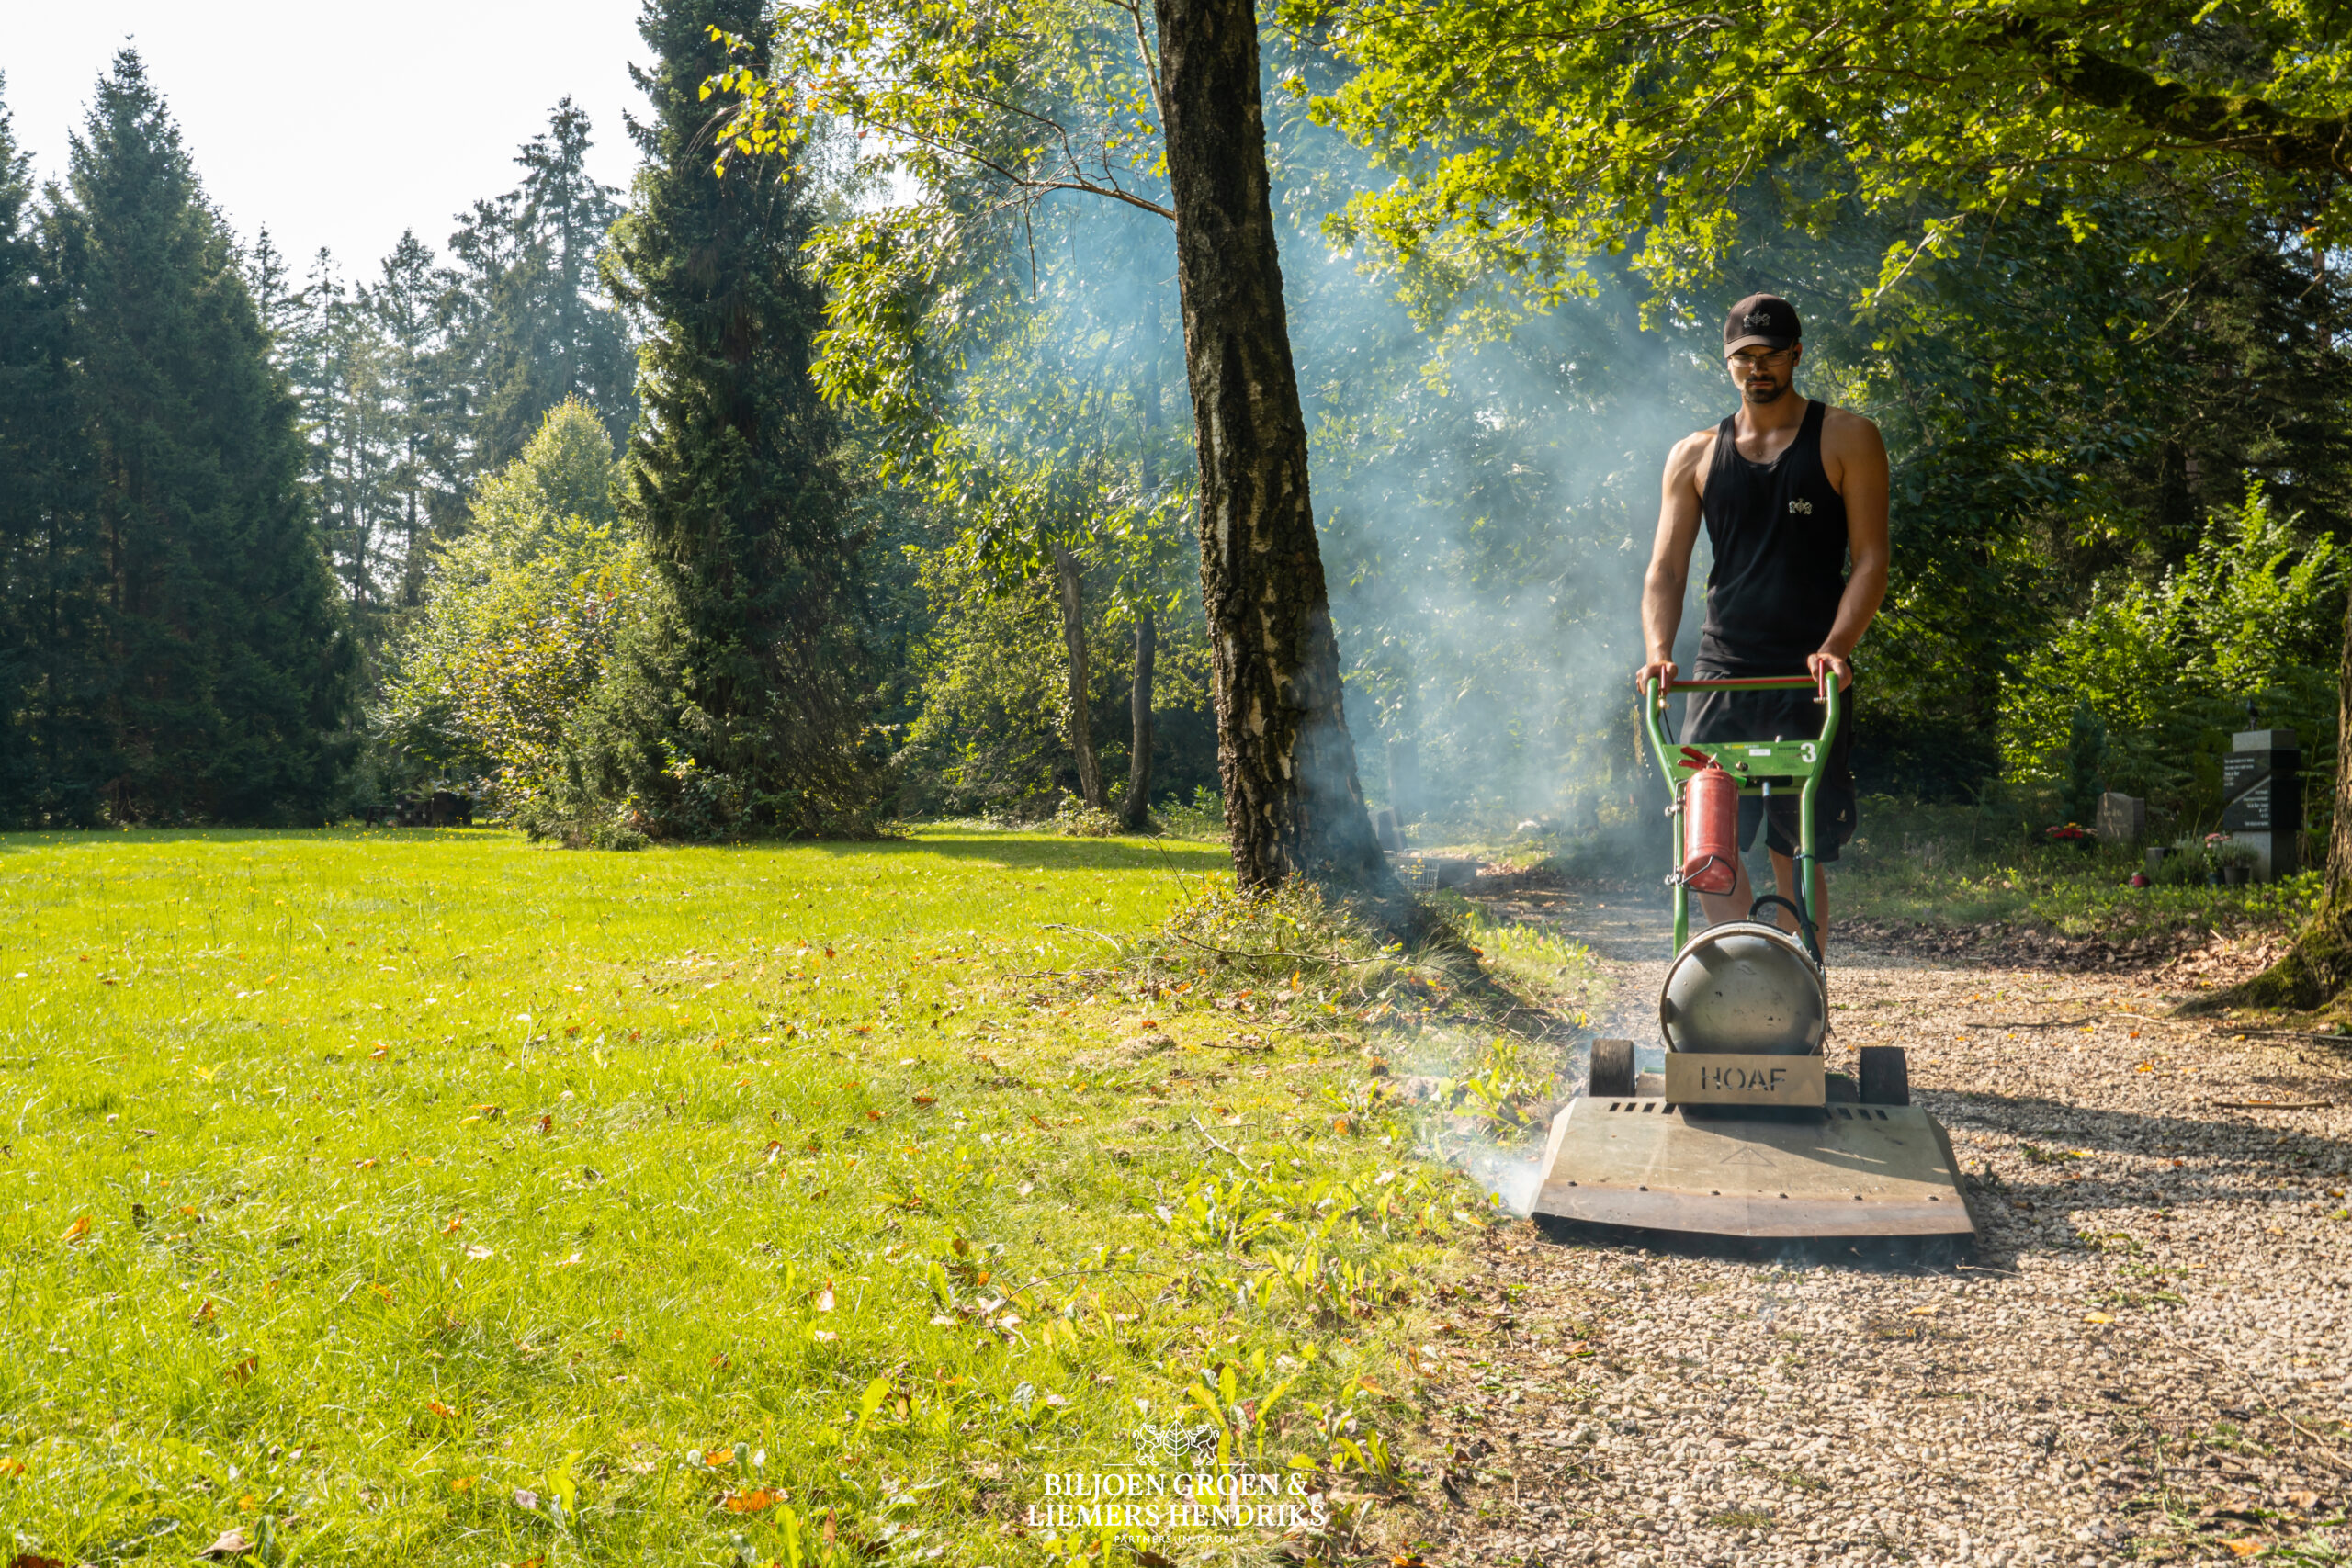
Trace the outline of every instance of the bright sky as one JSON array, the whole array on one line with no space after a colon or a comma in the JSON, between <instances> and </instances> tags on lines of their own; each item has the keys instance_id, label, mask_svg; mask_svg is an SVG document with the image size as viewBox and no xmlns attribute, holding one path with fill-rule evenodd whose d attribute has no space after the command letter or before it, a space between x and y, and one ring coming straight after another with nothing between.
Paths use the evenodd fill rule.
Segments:
<instances>
[{"instance_id":1,"label":"bright sky","mask_svg":"<svg viewBox=\"0 0 2352 1568\"><path fill-rule=\"evenodd\" d=\"M626 189L635 156L622 126L622 111L648 112L627 71L649 53L635 29L639 0L398 0L397 4L274 0L0 0L0 72L18 141L33 154L40 179L63 177L70 131L79 128L96 80L126 39L136 47L175 117L207 191L248 241L262 225L298 265L324 244L350 275L368 275L407 227L441 253L458 213L517 184L514 155L567 94L590 114L594 133L592 170L602 182Z\"/></svg>"}]
</instances>

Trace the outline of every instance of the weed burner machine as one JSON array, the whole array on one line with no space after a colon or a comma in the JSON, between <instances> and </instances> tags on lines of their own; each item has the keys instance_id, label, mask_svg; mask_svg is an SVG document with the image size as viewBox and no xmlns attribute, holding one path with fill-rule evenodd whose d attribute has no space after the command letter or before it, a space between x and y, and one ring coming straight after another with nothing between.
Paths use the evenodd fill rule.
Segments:
<instances>
[{"instance_id":1,"label":"weed burner machine","mask_svg":"<svg viewBox=\"0 0 2352 1568\"><path fill-rule=\"evenodd\" d=\"M1753 1238L1911 1238L1967 1246L1975 1232L1946 1132L1909 1098L1905 1055L1899 1047L1862 1047L1854 1078L1826 1072L1827 997L1815 917L1815 799L1841 717L1841 694L1833 678L1817 685L1822 728L1815 739L1679 743L1666 733L1666 697L1683 692L1811 688L1813 678L1647 682L1641 720L1669 789L1675 951L1657 1001L1665 1072L1637 1076L1633 1041L1597 1040L1587 1089L1555 1118L1532 1214L1555 1224L1612 1232ZM1739 798L1798 791L1795 902L1770 893L1756 899L1746 918L1690 934L1690 893L1729 894L1736 883ZM1766 915L1788 908L1799 928L1793 937Z\"/></svg>"}]
</instances>

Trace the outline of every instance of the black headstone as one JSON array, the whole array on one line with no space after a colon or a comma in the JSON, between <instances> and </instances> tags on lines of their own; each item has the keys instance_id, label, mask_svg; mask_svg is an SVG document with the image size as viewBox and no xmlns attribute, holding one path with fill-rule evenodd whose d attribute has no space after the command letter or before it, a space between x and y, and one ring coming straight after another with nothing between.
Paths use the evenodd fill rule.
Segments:
<instances>
[{"instance_id":1,"label":"black headstone","mask_svg":"<svg viewBox=\"0 0 2352 1568\"><path fill-rule=\"evenodd\" d=\"M2221 828L2227 832L2292 833L2301 827L2301 752L2293 745L2292 731L2252 732L2283 740L2288 744L2232 750L2222 757L2223 809Z\"/></svg>"}]
</instances>

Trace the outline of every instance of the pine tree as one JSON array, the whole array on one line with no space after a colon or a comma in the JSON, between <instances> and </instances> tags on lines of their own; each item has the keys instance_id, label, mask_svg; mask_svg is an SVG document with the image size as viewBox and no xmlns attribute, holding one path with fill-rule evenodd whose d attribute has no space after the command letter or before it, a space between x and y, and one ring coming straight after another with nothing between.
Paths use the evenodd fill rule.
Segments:
<instances>
[{"instance_id":1,"label":"pine tree","mask_svg":"<svg viewBox=\"0 0 2352 1568\"><path fill-rule=\"evenodd\" d=\"M67 383L66 311L37 230L28 161L17 149L5 105L0 105L0 824L31 826L93 823L98 818L98 786L112 772L107 736L95 711L103 660L92 584L99 561L80 502L84 459Z\"/></svg>"},{"instance_id":2,"label":"pine tree","mask_svg":"<svg viewBox=\"0 0 2352 1568\"><path fill-rule=\"evenodd\" d=\"M230 238L205 199L177 130L134 51L119 51L70 152L70 198L55 216L62 278L73 298L76 409L94 454L92 510L107 568L98 588L112 681L104 703L122 759L107 791L116 819L287 820L316 813L333 792L352 683L352 643L300 483L303 452L292 392L269 358L269 342Z\"/></svg>"},{"instance_id":3,"label":"pine tree","mask_svg":"<svg viewBox=\"0 0 2352 1568\"><path fill-rule=\"evenodd\" d=\"M300 292L288 365L309 443L304 474L324 546L364 643L375 642L375 624L398 592L405 563L387 527L397 506L388 348L364 290L355 291L345 283L331 254L322 248Z\"/></svg>"},{"instance_id":4,"label":"pine tree","mask_svg":"<svg viewBox=\"0 0 2352 1568\"><path fill-rule=\"evenodd\" d=\"M388 520L398 535L401 574L395 603L412 606L420 603L429 543L461 524L465 493L461 419L466 401L465 389L453 379L454 357L447 340L443 301L450 280L412 231L381 263L378 281L363 294L383 352L391 466L386 480L392 511Z\"/></svg>"},{"instance_id":5,"label":"pine tree","mask_svg":"<svg viewBox=\"0 0 2352 1568\"><path fill-rule=\"evenodd\" d=\"M659 64L633 73L655 108L652 123L630 127L646 161L607 267L614 294L651 333L644 348L643 415L629 449L624 514L641 531L673 589L684 627L686 694L700 723L695 761L742 784L763 824L796 832L843 831L862 823L869 796L855 749L862 724L858 536L846 522L842 485L831 459L836 431L807 373L823 302L800 254L817 213L805 171L779 161L740 159L718 177L701 85L728 61L711 28L756 39L763 33L763 0L648 0L639 27Z\"/></svg>"},{"instance_id":6,"label":"pine tree","mask_svg":"<svg viewBox=\"0 0 2352 1568\"><path fill-rule=\"evenodd\" d=\"M499 198L477 202L450 242L461 269L462 313L469 320L476 400L473 473L492 473L514 459L553 407L573 397L595 409L618 444L636 415L634 352L622 317L599 295L596 260L620 211L616 191L594 181L585 170L592 131L588 117L566 97L550 115L548 130L523 146L515 161L526 171L521 186Z\"/></svg>"}]
</instances>

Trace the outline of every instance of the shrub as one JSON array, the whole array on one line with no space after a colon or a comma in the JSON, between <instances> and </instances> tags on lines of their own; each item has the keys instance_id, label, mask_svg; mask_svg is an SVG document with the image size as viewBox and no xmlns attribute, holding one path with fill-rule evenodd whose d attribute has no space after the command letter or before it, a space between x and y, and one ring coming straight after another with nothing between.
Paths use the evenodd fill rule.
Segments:
<instances>
[{"instance_id":1,"label":"shrub","mask_svg":"<svg viewBox=\"0 0 2352 1568\"><path fill-rule=\"evenodd\" d=\"M2332 769L2336 712L2335 671L2345 605L2346 554L2329 537L2299 538L2300 516L2277 517L2260 483L2250 479L2241 505L2211 515L2199 547L2182 566L2153 582L2113 578L2098 585L2090 604L2029 656L2002 698L1999 728L2006 783L2060 797L2064 814L2088 822L2098 784L2149 798L2158 815L2192 818L2212 811L2218 800L2219 760L2231 730L2250 726L2245 705L2253 702L2262 723L2293 727L2307 746L2307 766L2322 778Z\"/></svg>"},{"instance_id":2,"label":"shrub","mask_svg":"<svg viewBox=\"0 0 2352 1568\"><path fill-rule=\"evenodd\" d=\"M1074 796L1064 798L1053 819L1054 829L1064 836L1089 838L1116 837L1123 829L1118 818L1110 812L1091 807Z\"/></svg>"},{"instance_id":3,"label":"shrub","mask_svg":"<svg viewBox=\"0 0 2352 1568\"><path fill-rule=\"evenodd\" d=\"M674 612L642 544L621 530L608 496L615 459L602 423L584 405L570 400L550 412L518 459L478 488L471 530L437 551L420 616L400 648L381 723L394 747L440 774L489 773L499 809L528 835L577 847L623 847L650 836L701 836L722 815L707 808L714 790L679 764Z\"/></svg>"}]
</instances>

